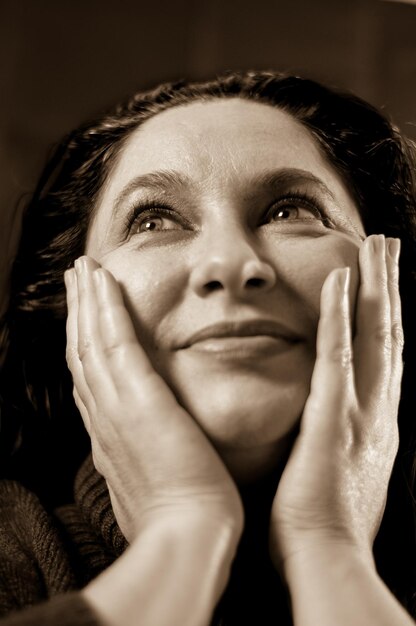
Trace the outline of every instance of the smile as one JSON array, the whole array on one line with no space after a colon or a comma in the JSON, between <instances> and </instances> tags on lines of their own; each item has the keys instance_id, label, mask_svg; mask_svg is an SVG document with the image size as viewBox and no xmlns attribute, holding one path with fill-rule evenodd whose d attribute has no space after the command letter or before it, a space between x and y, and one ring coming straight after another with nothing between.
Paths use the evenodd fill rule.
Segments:
<instances>
[{"instance_id":1,"label":"smile","mask_svg":"<svg viewBox=\"0 0 416 626\"><path fill-rule=\"evenodd\" d=\"M234 355L240 357L271 356L286 351L301 341L301 337L280 323L268 320L247 320L249 321L222 322L208 326L191 335L178 348L218 355L230 356Z\"/></svg>"}]
</instances>

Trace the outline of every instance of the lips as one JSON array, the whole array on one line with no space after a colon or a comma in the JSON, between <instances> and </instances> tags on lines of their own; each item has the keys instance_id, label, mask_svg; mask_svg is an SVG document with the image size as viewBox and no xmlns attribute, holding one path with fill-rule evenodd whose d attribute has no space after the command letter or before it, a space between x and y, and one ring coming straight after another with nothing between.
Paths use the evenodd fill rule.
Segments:
<instances>
[{"instance_id":1,"label":"lips","mask_svg":"<svg viewBox=\"0 0 416 626\"><path fill-rule=\"evenodd\" d=\"M183 341L178 347L178 349L185 349L204 344L221 345L222 343L227 344L227 340L230 345L237 345L239 337L244 342L244 337L249 342L251 338L261 340L273 339L279 342L296 343L300 341L301 337L286 326L273 320L253 319L255 320L235 321L226 321L213 324L205 327L192 334Z\"/></svg>"}]
</instances>

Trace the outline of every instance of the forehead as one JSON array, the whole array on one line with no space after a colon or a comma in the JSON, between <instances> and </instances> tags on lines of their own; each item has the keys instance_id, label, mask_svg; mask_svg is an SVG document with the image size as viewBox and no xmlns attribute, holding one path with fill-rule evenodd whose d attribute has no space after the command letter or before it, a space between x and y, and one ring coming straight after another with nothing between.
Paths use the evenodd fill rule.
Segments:
<instances>
[{"instance_id":1,"label":"forehead","mask_svg":"<svg viewBox=\"0 0 416 626\"><path fill-rule=\"evenodd\" d=\"M159 113L145 122L128 137L109 176L98 204L98 213L111 211L109 206L128 183L137 177L151 172L166 171L177 171L194 182L194 188L206 193L221 193L235 189L266 171L293 168L310 172L319 178L337 198L339 205L359 220L358 211L343 181L321 151L311 133L288 113L267 104L236 98L192 102L176 106Z\"/></svg>"},{"instance_id":2,"label":"forehead","mask_svg":"<svg viewBox=\"0 0 416 626\"><path fill-rule=\"evenodd\" d=\"M270 164L276 167L293 164L314 166L332 169L325 161L309 131L287 113L271 105L236 98L196 102L177 106L162 112L147 121L131 134L121 153L114 175L127 174L132 166L137 173L159 169L176 169L179 165L195 177L222 174L230 175L234 165L236 175L264 169Z\"/></svg>"}]
</instances>

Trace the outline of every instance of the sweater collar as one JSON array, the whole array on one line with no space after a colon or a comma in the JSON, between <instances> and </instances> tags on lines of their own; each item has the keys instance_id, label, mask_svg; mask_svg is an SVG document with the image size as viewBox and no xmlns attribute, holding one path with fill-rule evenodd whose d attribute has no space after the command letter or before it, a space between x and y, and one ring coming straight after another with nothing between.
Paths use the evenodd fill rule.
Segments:
<instances>
[{"instance_id":1,"label":"sweater collar","mask_svg":"<svg viewBox=\"0 0 416 626\"><path fill-rule=\"evenodd\" d=\"M113 511L107 486L105 480L97 471L93 463L92 456L90 453L81 466L75 479L74 490L75 501L80 509L85 520L93 529L97 535L102 538L107 548L117 557L125 550L128 544L118 525Z\"/></svg>"}]
</instances>

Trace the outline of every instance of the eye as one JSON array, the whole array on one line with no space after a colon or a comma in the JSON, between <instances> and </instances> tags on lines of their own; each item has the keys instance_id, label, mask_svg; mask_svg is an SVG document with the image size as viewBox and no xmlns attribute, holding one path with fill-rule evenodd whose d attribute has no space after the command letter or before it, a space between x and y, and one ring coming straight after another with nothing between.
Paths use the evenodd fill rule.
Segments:
<instances>
[{"instance_id":1,"label":"eye","mask_svg":"<svg viewBox=\"0 0 416 626\"><path fill-rule=\"evenodd\" d=\"M297 196L283 198L274 203L269 211L268 216L271 221L282 221L300 219L322 219L322 213L312 200L308 198Z\"/></svg>"},{"instance_id":2,"label":"eye","mask_svg":"<svg viewBox=\"0 0 416 626\"><path fill-rule=\"evenodd\" d=\"M130 235L170 231L187 229L187 225L178 213L169 208L158 205L152 206L146 205L142 206L135 206L128 218L126 223L127 231Z\"/></svg>"},{"instance_id":3,"label":"eye","mask_svg":"<svg viewBox=\"0 0 416 626\"><path fill-rule=\"evenodd\" d=\"M318 201L308 195L297 193L289 196L283 197L274 202L270 207L265 216L262 223L263 225L287 222L303 223L308 222L316 223L318 222L328 227L333 227L332 220L331 221Z\"/></svg>"},{"instance_id":4,"label":"eye","mask_svg":"<svg viewBox=\"0 0 416 626\"><path fill-rule=\"evenodd\" d=\"M288 220L295 219L312 219L317 216L311 214L310 210L299 207L297 206L287 205L283 207L280 207L273 211L270 217L272 221Z\"/></svg>"},{"instance_id":5,"label":"eye","mask_svg":"<svg viewBox=\"0 0 416 626\"><path fill-rule=\"evenodd\" d=\"M153 215L144 216L137 220L135 228L135 232L141 233L158 231L173 230L177 230L182 227L173 219L155 214Z\"/></svg>"}]
</instances>

